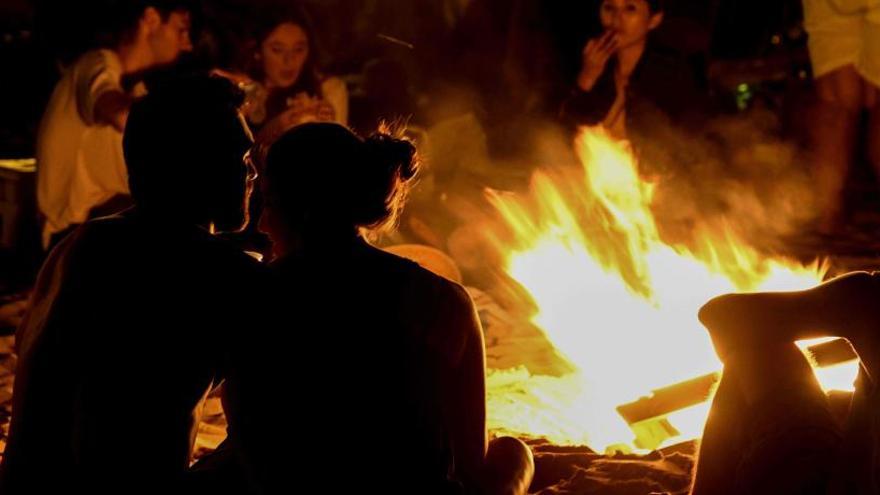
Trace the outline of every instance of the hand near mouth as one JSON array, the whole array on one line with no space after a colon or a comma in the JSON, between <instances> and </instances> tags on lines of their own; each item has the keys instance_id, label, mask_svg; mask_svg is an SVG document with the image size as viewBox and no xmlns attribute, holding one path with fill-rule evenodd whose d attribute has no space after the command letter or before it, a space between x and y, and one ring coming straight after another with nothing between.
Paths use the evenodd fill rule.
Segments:
<instances>
[{"instance_id":1,"label":"hand near mouth","mask_svg":"<svg viewBox=\"0 0 880 495\"><path fill-rule=\"evenodd\" d=\"M579 88L585 91L590 91L605 69L608 60L617 50L619 42L619 37L617 33L609 30L599 37L588 41L582 53L582 68L577 81Z\"/></svg>"}]
</instances>

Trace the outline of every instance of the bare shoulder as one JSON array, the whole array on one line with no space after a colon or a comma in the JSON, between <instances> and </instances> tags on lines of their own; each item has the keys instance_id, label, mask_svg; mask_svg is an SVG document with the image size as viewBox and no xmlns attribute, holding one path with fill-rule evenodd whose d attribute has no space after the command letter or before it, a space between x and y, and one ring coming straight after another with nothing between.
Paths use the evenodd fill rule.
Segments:
<instances>
[{"instance_id":1,"label":"bare shoulder","mask_svg":"<svg viewBox=\"0 0 880 495\"><path fill-rule=\"evenodd\" d=\"M435 274L411 261L386 253L386 255L407 266L407 278L409 282L409 289L405 296L407 312L425 333L425 337L430 345L445 355L450 362L455 363L459 362L467 344L474 339L482 340L482 331L474 303L466 289L460 284Z\"/></svg>"},{"instance_id":2,"label":"bare shoulder","mask_svg":"<svg viewBox=\"0 0 880 495\"><path fill-rule=\"evenodd\" d=\"M419 306L428 305L434 306L437 312L449 316L467 316L474 311L474 306L471 298L466 289L460 284L437 274L421 266L415 262L397 255L384 251L379 251L386 262L395 265L405 273L405 277L409 280L410 290L408 296L417 298L424 303Z\"/></svg>"}]
</instances>

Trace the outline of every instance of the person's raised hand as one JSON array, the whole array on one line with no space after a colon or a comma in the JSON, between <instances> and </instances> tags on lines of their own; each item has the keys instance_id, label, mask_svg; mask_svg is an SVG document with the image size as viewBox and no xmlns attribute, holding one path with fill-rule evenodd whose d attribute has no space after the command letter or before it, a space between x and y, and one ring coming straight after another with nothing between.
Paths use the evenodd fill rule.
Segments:
<instances>
[{"instance_id":1,"label":"person's raised hand","mask_svg":"<svg viewBox=\"0 0 880 495\"><path fill-rule=\"evenodd\" d=\"M616 51L618 47L618 35L613 31L606 31L602 36L589 40L585 46L582 53L582 64L580 73L577 80L578 87L584 91L590 91L603 73L609 59Z\"/></svg>"}]
</instances>

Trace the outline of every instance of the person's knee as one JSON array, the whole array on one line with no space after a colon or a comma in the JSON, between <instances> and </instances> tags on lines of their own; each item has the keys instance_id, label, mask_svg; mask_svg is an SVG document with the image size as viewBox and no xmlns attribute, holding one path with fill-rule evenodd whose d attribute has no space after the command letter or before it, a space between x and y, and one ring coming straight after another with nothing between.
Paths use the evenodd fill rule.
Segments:
<instances>
[{"instance_id":1,"label":"person's knee","mask_svg":"<svg viewBox=\"0 0 880 495\"><path fill-rule=\"evenodd\" d=\"M490 442L488 449L486 460L487 481L491 488L486 491L493 493L509 495L526 493L534 476L535 466L533 455L530 449L524 442L512 437L501 437Z\"/></svg>"},{"instance_id":2,"label":"person's knee","mask_svg":"<svg viewBox=\"0 0 880 495\"><path fill-rule=\"evenodd\" d=\"M736 333L737 325L730 316L731 312L731 307L736 306L737 295L728 294L713 298L701 307L698 313L698 319L704 326L708 332L713 342L716 352L723 361L732 350L731 340Z\"/></svg>"},{"instance_id":3,"label":"person's knee","mask_svg":"<svg viewBox=\"0 0 880 495\"><path fill-rule=\"evenodd\" d=\"M726 362L728 357L737 350L764 346L767 339L766 329L778 326L777 316L787 306L785 297L780 294L761 293L763 294L727 294L713 298L701 307L697 317L707 330L711 338L717 354L721 360Z\"/></svg>"},{"instance_id":4,"label":"person's knee","mask_svg":"<svg viewBox=\"0 0 880 495\"><path fill-rule=\"evenodd\" d=\"M529 447L525 443L518 439L513 437L506 436L494 439L489 444L487 456L490 460L502 461L508 461L517 465L527 467L534 466L534 462L533 455Z\"/></svg>"}]
</instances>

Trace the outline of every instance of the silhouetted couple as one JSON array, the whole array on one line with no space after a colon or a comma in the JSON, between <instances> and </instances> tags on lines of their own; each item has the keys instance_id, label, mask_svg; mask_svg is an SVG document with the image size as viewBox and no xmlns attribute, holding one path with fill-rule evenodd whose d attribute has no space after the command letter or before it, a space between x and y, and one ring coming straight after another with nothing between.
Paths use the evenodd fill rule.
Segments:
<instances>
[{"instance_id":1,"label":"silhouetted couple","mask_svg":"<svg viewBox=\"0 0 880 495\"><path fill-rule=\"evenodd\" d=\"M276 260L267 268L211 235L215 232L240 229L246 222L248 198L256 173L250 165L251 136L238 111L242 97L232 84L221 78L195 77L158 87L131 108L123 141L134 207L120 214L85 223L53 250L39 276L30 311L16 336L19 354L10 437L0 472L1 493L157 493L183 487L191 491L216 491L216 480L223 479L225 493L360 492L397 493L525 493L534 470L530 452L513 438L487 442L483 335L472 302L461 287L367 244L361 231L394 221L417 169L415 149L407 142L382 134L363 140L337 124L308 124L292 129L271 146L265 160L266 207L262 225L274 240ZM194 475L189 468L202 403L210 390L226 379L227 457Z\"/></svg>"}]
</instances>

